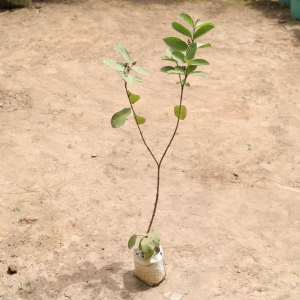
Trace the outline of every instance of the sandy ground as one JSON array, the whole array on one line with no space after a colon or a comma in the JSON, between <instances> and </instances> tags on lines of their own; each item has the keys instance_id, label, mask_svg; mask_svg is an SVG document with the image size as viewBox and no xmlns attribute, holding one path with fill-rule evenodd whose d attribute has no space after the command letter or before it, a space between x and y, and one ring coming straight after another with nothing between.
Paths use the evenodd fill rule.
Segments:
<instances>
[{"instance_id":1,"label":"sandy ground","mask_svg":"<svg viewBox=\"0 0 300 300\"><path fill-rule=\"evenodd\" d=\"M31 8L0 12L0 79L0 296L0 300L39 299L105 300L124 299L183 299L300 300L300 45L300 22L290 19L289 10L271 2L247 3L243 1L217 0L190 2L166 1L34 1ZM134 233L144 233L148 225L155 197L155 165L150 155L146 152L132 118L121 129L112 129L109 118L117 111L128 105L122 82L115 72L102 64L104 58L119 59L112 43L119 42L129 49L133 58L152 73L152 77L144 77L145 83L130 89L142 97L136 105L137 112L146 117L147 121L143 128L146 139L155 154L160 157L176 125L172 107L178 104L179 86L175 84L176 79L158 71L164 64L160 59L167 49L161 38L174 35L170 25L182 11L189 13L195 18L214 22L217 27L201 40L213 44L213 48L201 50L200 56L212 64L202 69L209 74L208 78L195 77L190 80L191 88L185 90L184 101L189 115L180 125L179 132L162 166L161 201L153 228L162 237L168 278L158 286L151 289L134 277L132 253L127 247L127 238ZM17 265L17 274L7 275L8 265Z\"/></svg>"}]
</instances>

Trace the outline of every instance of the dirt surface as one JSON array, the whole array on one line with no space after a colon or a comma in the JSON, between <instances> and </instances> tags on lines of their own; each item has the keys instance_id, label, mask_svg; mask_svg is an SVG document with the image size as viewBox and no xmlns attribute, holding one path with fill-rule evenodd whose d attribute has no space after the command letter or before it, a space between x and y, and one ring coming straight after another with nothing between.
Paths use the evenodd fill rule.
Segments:
<instances>
[{"instance_id":1,"label":"dirt surface","mask_svg":"<svg viewBox=\"0 0 300 300\"><path fill-rule=\"evenodd\" d=\"M0 300L37 299L107 300L122 299L179 299L300 300L300 22L289 18L289 10L271 2L250 3L229 0L188 2L168 1L35 1L30 8L0 12L0 237ZM152 228L161 236L165 254L167 277L158 287L150 288L134 277L132 252L127 249L127 239L133 233L144 233L148 226L155 196L155 164L142 143L132 118L121 129L113 129L110 124L111 116L128 105L122 82L115 72L102 64L103 58L119 59L112 43L119 42L129 49L133 58L152 73L151 77L144 76L145 83L130 89L142 96L135 109L148 120L143 127L146 139L154 153L160 157L174 129L173 106L178 104L180 90L175 78L157 71L165 64L159 59L167 49L161 38L174 35L171 24L181 12L188 12L195 18L214 22L217 27L201 40L212 43L213 48L201 50L200 56L208 60L212 65L201 69L209 74L208 78L195 77L190 80L191 86L185 90L184 101L189 115L180 125L179 131L162 167L159 210ZM15 265L18 273L11 275L7 273L8 265Z\"/></svg>"}]
</instances>

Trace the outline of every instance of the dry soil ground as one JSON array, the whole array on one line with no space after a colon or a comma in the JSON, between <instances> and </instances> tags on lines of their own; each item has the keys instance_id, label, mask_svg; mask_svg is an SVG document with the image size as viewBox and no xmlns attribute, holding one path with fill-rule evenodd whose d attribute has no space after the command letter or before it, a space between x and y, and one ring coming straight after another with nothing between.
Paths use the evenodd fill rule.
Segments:
<instances>
[{"instance_id":1,"label":"dry soil ground","mask_svg":"<svg viewBox=\"0 0 300 300\"><path fill-rule=\"evenodd\" d=\"M252 300L300 300L300 22L290 19L288 10L271 1L251 2L223 0L189 2L175 1L34 1L31 8L0 12L0 240L0 300L36 299L109 300L121 299ZM188 117L181 123L178 134L163 164L159 208L153 229L160 234L165 252L167 279L152 289L134 278L132 253L126 247L128 237L133 233L146 231L155 197L155 165L142 143L132 118L119 130L110 127L111 115L128 105L122 82L115 72L102 64L104 58L119 59L113 48L114 41L124 44L139 63L153 74L131 90L142 96L135 108L148 119L143 128L146 139L157 156L161 155L176 124L172 107L178 103L179 89L175 78L157 71L164 65L160 58L167 49L161 38L175 34L170 25L182 11L202 20L213 21L217 27L201 40L212 43L213 49L201 49L201 56L212 64L204 69L210 74L208 78L196 77L190 80L191 88L186 89L184 103L188 109ZM18 267L18 273L10 276L6 270L11 263Z\"/></svg>"}]
</instances>

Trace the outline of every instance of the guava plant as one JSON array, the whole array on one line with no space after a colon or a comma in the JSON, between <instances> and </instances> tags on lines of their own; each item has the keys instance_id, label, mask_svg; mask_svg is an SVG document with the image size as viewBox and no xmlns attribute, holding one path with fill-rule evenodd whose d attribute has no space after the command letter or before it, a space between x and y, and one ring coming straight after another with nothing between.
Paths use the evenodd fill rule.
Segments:
<instances>
[{"instance_id":1,"label":"guava plant","mask_svg":"<svg viewBox=\"0 0 300 300\"><path fill-rule=\"evenodd\" d=\"M128 101L129 106L112 115L111 124L113 128L118 128L122 126L132 113L140 135L145 146L155 162L157 169L157 178L156 195L152 215L146 233L141 236L138 248L142 251L144 259L148 259L155 253L154 250L161 240L155 232L151 232L152 226L155 216L159 199L160 177L160 172L163 160L177 132L180 121L185 119L187 115L187 108L183 104L183 97L184 87L191 87L187 80L190 76L208 76L204 71L195 71L200 67L209 65L208 61L200 58L195 58L198 49L211 47L211 43L199 43L195 41L215 27L212 22L203 22L199 19L195 21L186 13L180 13L179 18L189 25L190 29L177 22L172 22L172 28L177 32L184 36L186 40L176 37L168 37L163 39L165 43L168 47L166 51L166 56L162 56L161 59L171 64L161 68L160 71L170 75L178 76L178 82L180 90L179 104L174 106L174 114L177 119L175 129L160 159L154 156L144 137L141 127L146 121L144 117L137 114L133 105L140 99L140 96L133 93L128 89L128 85L133 86L139 82L143 82L142 78L134 74L145 75L151 75L146 69L137 65L137 61L132 61L128 52L120 43L114 43L115 48L125 61L103 60L104 64L116 70L124 81L124 86ZM133 248L136 243L138 235L131 236L128 242L128 248Z\"/></svg>"}]
</instances>

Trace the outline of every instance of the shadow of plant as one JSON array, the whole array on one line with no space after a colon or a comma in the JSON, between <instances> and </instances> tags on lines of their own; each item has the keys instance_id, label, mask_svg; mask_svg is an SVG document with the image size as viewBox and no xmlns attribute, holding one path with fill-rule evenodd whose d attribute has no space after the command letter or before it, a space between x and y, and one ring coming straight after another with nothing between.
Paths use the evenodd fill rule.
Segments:
<instances>
[{"instance_id":1,"label":"shadow of plant","mask_svg":"<svg viewBox=\"0 0 300 300\"><path fill-rule=\"evenodd\" d=\"M112 263L104 266L99 269L96 266L89 262L85 262L76 272L70 275L68 274L64 274L57 277L55 282L49 282L43 277L39 277L36 281L40 284L37 289L39 294L44 293L49 299L63 295L67 291L69 287L76 285L80 286L80 291L86 291L85 293L89 298L87 299L94 300L99 299L99 297L108 291L111 291L113 295L118 295L118 299L132 299L130 295L131 294L144 291L151 288L135 277L133 271L128 271L124 274L124 263L120 262Z\"/></svg>"}]
</instances>

